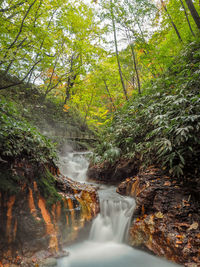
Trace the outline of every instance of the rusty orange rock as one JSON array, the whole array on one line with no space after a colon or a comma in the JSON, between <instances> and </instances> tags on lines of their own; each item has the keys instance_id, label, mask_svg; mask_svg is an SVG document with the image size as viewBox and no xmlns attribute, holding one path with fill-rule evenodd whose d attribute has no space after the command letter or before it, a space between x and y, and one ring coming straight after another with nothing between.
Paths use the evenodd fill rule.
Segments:
<instances>
[{"instance_id":1,"label":"rusty orange rock","mask_svg":"<svg viewBox=\"0 0 200 267\"><path fill-rule=\"evenodd\" d=\"M51 221L51 218L49 213L46 207L46 205L45 201L41 196L38 201L38 205L41 211L42 215L43 218L45 222L47 235L51 236L50 237L49 246L48 248L53 251L58 251L58 246L57 233L53 224Z\"/></svg>"},{"instance_id":2,"label":"rusty orange rock","mask_svg":"<svg viewBox=\"0 0 200 267\"><path fill-rule=\"evenodd\" d=\"M10 195L6 192L0 192L0 216L1 225L0 234L1 238L0 243L0 265L3 259L7 262L16 264L17 255L19 256L18 261L25 256L31 258L39 251L45 251L44 256L45 257L62 249L62 243L69 243L77 237L80 229L88 222L98 214L99 210L99 206L98 197L96 191L93 187L75 182L61 175L59 176L55 176L55 188L60 196L51 204L47 204L48 196L44 197L37 172L44 173L49 166L38 165L34 166L25 160L22 162L17 162L13 163L13 167L15 174L24 176L19 182L19 186L16 194ZM48 169L57 175L59 175L59 170L54 165ZM4 267L7 265L3 264Z\"/></svg>"},{"instance_id":3,"label":"rusty orange rock","mask_svg":"<svg viewBox=\"0 0 200 267\"><path fill-rule=\"evenodd\" d=\"M8 243L10 243L12 240L12 229L11 225L12 221L12 209L15 202L16 197L14 195L10 197L7 204L7 218L6 231L6 235L8 239Z\"/></svg>"},{"instance_id":4,"label":"rusty orange rock","mask_svg":"<svg viewBox=\"0 0 200 267\"><path fill-rule=\"evenodd\" d=\"M136 206L133 217L134 218L130 230L130 245L138 247L145 247L159 256L163 256L168 259L187 266L197 266L200 262L200 225L198 222L200 219L199 207L198 202L191 198L188 188L184 188L176 180L166 176L161 169L152 167L143 172L139 173L136 177L129 178L120 184L118 188L118 192L125 195L134 196L136 200Z\"/></svg>"}]
</instances>

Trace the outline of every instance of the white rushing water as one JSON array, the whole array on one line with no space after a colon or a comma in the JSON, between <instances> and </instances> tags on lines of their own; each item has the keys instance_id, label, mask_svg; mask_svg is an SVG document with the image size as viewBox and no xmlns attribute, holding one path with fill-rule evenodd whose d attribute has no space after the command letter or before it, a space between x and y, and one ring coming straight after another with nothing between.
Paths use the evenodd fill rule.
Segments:
<instances>
[{"instance_id":1,"label":"white rushing water","mask_svg":"<svg viewBox=\"0 0 200 267\"><path fill-rule=\"evenodd\" d=\"M133 199L127 197L123 197L116 193L116 187L112 187L107 189L99 190L100 204L100 211L101 211L93 222L92 227L90 233L89 240L92 240L96 242L106 242L111 241L121 243L126 239L127 234L127 230L129 226L132 214L134 209L135 203Z\"/></svg>"},{"instance_id":2,"label":"white rushing water","mask_svg":"<svg viewBox=\"0 0 200 267\"><path fill-rule=\"evenodd\" d=\"M83 182L87 181L86 180L86 175L89 164L88 157L86 156L89 156L90 152L68 152L64 155L59 157L60 166L59 166L61 173L63 173L65 176L70 178L76 181Z\"/></svg>"},{"instance_id":3,"label":"white rushing water","mask_svg":"<svg viewBox=\"0 0 200 267\"><path fill-rule=\"evenodd\" d=\"M132 248L124 243L126 240L131 219L135 204L134 199L128 197L124 197L116 193L116 188L112 187L102 186L98 192L100 200L100 212L94 220L87 240L76 244L66 248L66 249L71 254L67 257L59 259L57 263L57 267L162 267L179 266L172 263L138 250ZM77 181L86 181L86 173L88 166L87 160L82 153L70 153L74 155L68 156L68 160L65 156L66 164L67 166L62 167L63 173L70 178L73 178ZM65 164L63 160L60 164Z\"/></svg>"}]
</instances>

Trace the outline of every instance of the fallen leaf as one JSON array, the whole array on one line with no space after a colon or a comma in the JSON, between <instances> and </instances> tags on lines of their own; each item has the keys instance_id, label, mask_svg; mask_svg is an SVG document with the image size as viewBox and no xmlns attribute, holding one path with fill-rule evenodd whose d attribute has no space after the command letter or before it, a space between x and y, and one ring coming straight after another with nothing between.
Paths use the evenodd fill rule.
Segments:
<instances>
[{"instance_id":1,"label":"fallen leaf","mask_svg":"<svg viewBox=\"0 0 200 267\"><path fill-rule=\"evenodd\" d=\"M171 186L171 182L168 181L164 183L164 186Z\"/></svg>"},{"instance_id":2,"label":"fallen leaf","mask_svg":"<svg viewBox=\"0 0 200 267\"><path fill-rule=\"evenodd\" d=\"M162 212L157 212L156 214L155 212L155 217L158 218L163 218L164 216Z\"/></svg>"},{"instance_id":3,"label":"fallen leaf","mask_svg":"<svg viewBox=\"0 0 200 267\"><path fill-rule=\"evenodd\" d=\"M183 242L179 240L178 241L177 239L176 244L182 244Z\"/></svg>"},{"instance_id":4,"label":"fallen leaf","mask_svg":"<svg viewBox=\"0 0 200 267\"><path fill-rule=\"evenodd\" d=\"M198 229L199 224L197 223L199 222L193 222L192 226L191 224L188 230L194 230Z\"/></svg>"}]
</instances>

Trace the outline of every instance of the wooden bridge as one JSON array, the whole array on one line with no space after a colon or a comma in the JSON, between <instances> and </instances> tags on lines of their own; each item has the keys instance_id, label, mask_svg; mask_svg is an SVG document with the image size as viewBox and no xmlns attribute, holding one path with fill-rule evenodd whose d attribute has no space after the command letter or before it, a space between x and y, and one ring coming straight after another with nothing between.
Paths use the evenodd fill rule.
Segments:
<instances>
[{"instance_id":1,"label":"wooden bridge","mask_svg":"<svg viewBox=\"0 0 200 267\"><path fill-rule=\"evenodd\" d=\"M68 140L75 141L79 141L79 142L83 141L88 142L98 142L98 139L91 135L84 135L76 136L70 135L65 138Z\"/></svg>"}]
</instances>

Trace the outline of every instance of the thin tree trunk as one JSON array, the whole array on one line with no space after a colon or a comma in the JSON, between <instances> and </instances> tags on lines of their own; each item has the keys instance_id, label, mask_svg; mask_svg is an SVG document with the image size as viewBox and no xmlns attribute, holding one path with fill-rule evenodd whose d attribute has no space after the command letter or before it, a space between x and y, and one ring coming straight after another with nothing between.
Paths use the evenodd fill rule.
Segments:
<instances>
[{"instance_id":1,"label":"thin tree trunk","mask_svg":"<svg viewBox=\"0 0 200 267\"><path fill-rule=\"evenodd\" d=\"M87 123L86 122L87 117L90 109L90 107L92 103L94 94L92 93L90 101L87 105L87 108L84 120L83 124Z\"/></svg>"},{"instance_id":2,"label":"thin tree trunk","mask_svg":"<svg viewBox=\"0 0 200 267\"><path fill-rule=\"evenodd\" d=\"M141 94L141 87L139 75L137 65L135 53L134 48L132 43L130 44L132 56L134 64L134 66L136 74L137 81L138 87L138 93Z\"/></svg>"},{"instance_id":3,"label":"thin tree trunk","mask_svg":"<svg viewBox=\"0 0 200 267\"><path fill-rule=\"evenodd\" d=\"M45 37L44 37L41 43L39 48L39 52L37 54L35 58L35 60L36 62L39 56L45 40ZM51 17L49 21L47 27L47 31L49 28L54 15L57 10L58 9L54 10L54 12L53 12ZM33 74L33 70L32 72L29 76L29 79L27 83L29 83L31 80Z\"/></svg>"},{"instance_id":4,"label":"thin tree trunk","mask_svg":"<svg viewBox=\"0 0 200 267\"><path fill-rule=\"evenodd\" d=\"M126 100L128 100L127 90L126 89L123 78L121 66L119 58L119 54L117 40L116 29L114 16L113 11L113 5L112 0L110 0L111 15L113 28L114 40L115 44L116 58L117 60L119 73L122 86L123 90Z\"/></svg>"},{"instance_id":5,"label":"thin tree trunk","mask_svg":"<svg viewBox=\"0 0 200 267\"><path fill-rule=\"evenodd\" d=\"M177 35L178 39L182 42L182 39L180 34L174 22L173 21L173 20L167 9L165 4L163 0L161 0L161 3L168 16L173 27Z\"/></svg>"},{"instance_id":6,"label":"thin tree trunk","mask_svg":"<svg viewBox=\"0 0 200 267\"><path fill-rule=\"evenodd\" d=\"M24 24L24 22L30 11L33 5L35 4L36 0L34 0L30 6L29 7L25 15L22 20L19 31L14 40L10 45L8 48L8 50L13 47L14 43L15 44L19 37L22 31Z\"/></svg>"},{"instance_id":7,"label":"thin tree trunk","mask_svg":"<svg viewBox=\"0 0 200 267\"><path fill-rule=\"evenodd\" d=\"M193 36L195 36L195 35L192 29L189 19L187 12L187 11L182 0L180 0L182 6L184 10L185 15L188 23L188 25Z\"/></svg>"},{"instance_id":8,"label":"thin tree trunk","mask_svg":"<svg viewBox=\"0 0 200 267\"><path fill-rule=\"evenodd\" d=\"M116 108L113 100L109 90L108 86L105 79L104 81L103 79L105 86L106 90L109 96L110 101L113 107L114 111L116 111Z\"/></svg>"},{"instance_id":9,"label":"thin tree trunk","mask_svg":"<svg viewBox=\"0 0 200 267\"><path fill-rule=\"evenodd\" d=\"M61 55L64 43L64 42L63 40L61 47L61 49L56 58L55 61L51 75L50 80L45 92L43 100L44 101L47 95L52 89L51 84L52 86L53 76L54 76L58 61L59 61L60 55Z\"/></svg>"},{"instance_id":10,"label":"thin tree trunk","mask_svg":"<svg viewBox=\"0 0 200 267\"><path fill-rule=\"evenodd\" d=\"M186 4L187 4L188 8L189 9L192 16L199 30L200 30L200 17L192 1L190 0L185 0Z\"/></svg>"},{"instance_id":11,"label":"thin tree trunk","mask_svg":"<svg viewBox=\"0 0 200 267\"><path fill-rule=\"evenodd\" d=\"M74 55L72 55L71 60L70 73L69 71L70 75L68 77L67 83L66 94L64 102L65 105L70 98L70 92L74 85L76 77L77 77L77 73L74 73ZM78 54L75 59L77 60L78 59L80 55Z\"/></svg>"},{"instance_id":12,"label":"thin tree trunk","mask_svg":"<svg viewBox=\"0 0 200 267\"><path fill-rule=\"evenodd\" d=\"M145 47L144 52L146 56L148 56L149 59L151 63L153 64L152 59L150 55L150 53L147 46L148 46L146 41L142 30L140 25L137 19L137 17L136 19L134 15L134 20L136 20L137 22L137 24L139 28L141 34ZM152 65L151 68L148 68L154 78L156 77L156 73L155 75L156 70L154 66ZM135 32L131 29L127 29L130 31L135 35ZM145 50L146 48L146 52Z\"/></svg>"},{"instance_id":13,"label":"thin tree trunk","mask_svg":"<svg viewBox=\"0 0 200 267\"><path fill-rule=\"evenodd\" d=\"M38 63L41 62L41 59L36 62L34 64L22 80L16 83L11 83L13 84L6 85L2 87L0 87L0 90L3 90L14 86L21 85L29 75Z\"/></svg>"},{"instance_id":14,"label":"thin tree trunk","mask_svg":"<svg viewBox=\"0 0 200 267\"><path fill-rule=\"evenodd\" d=\"M126 29L126 34L131 50L132 57L134 65L134 68L136 75L138 87L138 93L141 94L141 87L139 73L138 71L136 58L134 49L133 44L131 40L130 33L128 29Z\"/></svg>"}]
</instances>

